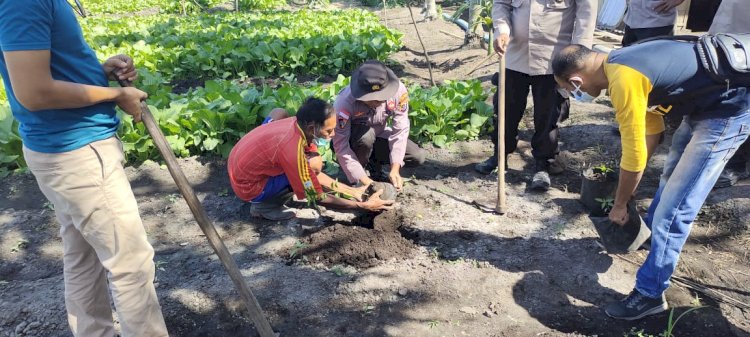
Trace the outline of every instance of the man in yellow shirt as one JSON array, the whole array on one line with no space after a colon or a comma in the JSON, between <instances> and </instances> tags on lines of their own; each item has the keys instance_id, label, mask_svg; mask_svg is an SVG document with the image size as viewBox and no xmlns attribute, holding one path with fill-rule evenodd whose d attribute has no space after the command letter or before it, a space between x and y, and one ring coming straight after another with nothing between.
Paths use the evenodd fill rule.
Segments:
<instances>
[{"instance_id":1,"label":"man in yellow shirt","mask_svg":"<svg viewBox=\"0 0 750 337\"><path fill-rule=\"evenodd\" d=\"M663 294L675 269L681 250L690 232L692 223L727 161L750 134L750 88L721 86L712 80L699 63L694 43L666 40L655 40L616 50L608 55L594 52L584 46L574 45L565 47L553 58L552 65L556 81L576 99L583 100L591 99L607 89L613 105L621 136L622 152L619 182L610 219L617 224L624 224L628 219L626 206L637 188L650 155L656 147L664 126L663 115L683 116L681 124L675 132L657 192L650 207L647 222L652 231L650 253L637 274L635 288L625 299L608 305L605 310L609 316L620 319L634 320L666 310L667 304Z\"/></svg>"}]
</instances>

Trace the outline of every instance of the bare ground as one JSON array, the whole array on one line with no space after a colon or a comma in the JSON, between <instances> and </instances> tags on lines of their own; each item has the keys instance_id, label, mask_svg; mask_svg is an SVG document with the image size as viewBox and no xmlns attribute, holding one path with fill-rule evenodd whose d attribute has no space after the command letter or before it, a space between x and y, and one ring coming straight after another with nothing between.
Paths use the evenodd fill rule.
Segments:
<instances>
[{"instance_id":1,"label":"bare ground","mask_svg":"<svg viewBox=\"0 0 750 337\"><path fill-rule=\"evenodd\" d=\"M611 114L605 105L574 105L575 124L566 123L564 130L564 151L569 170L553 178L553 189L544 195L527 190L526 183L530 177L528 143L522 143L521 153L512 155L508 175L508 215L487 214L472 205L472 200L491 205L496 194L496 178L475 174L470 166L490 154L487 141L462 142L445 149L430 148L428 164L407 174L415 177L407 186L393 215L368 227L350 214L327 211L318 219L311 210L301 210L299 219L279 224L250 218L245 205L231 194L222 161L191 158L180 162L275 328L285 336L520 336L576 334L620 337L633 327L657 334L666 326L667 313L637 322L621 322L606 318L600 306L626 294L633 286L636 265L646 257L643 250L621 257L606 255L597 244L595 231L578 200L580 166L615 156L619 149L598 144L616 144L605 118ZM170 180L168 172L155 163L127 168L150 239L156 250L158 292L171 333L176 336L255 335L231 283ZM29 336L67 336L62 285L61 245L53 215L29 174L4 178L0 193L0 276L0 336L10 336L20 327ZM677 273L746 303L750 302L747 232L750 183L714 192L693 230ZM666 295L678 314L693 306L697 299L708 307L692 313L677 326L676 336L748 336L750 313L679 286L670 287ZM639 194L644 205L655 187L661 149Z\"/></svg>"},{"instance_id":2,"label":"bare ground","mask_svg":"<svg viewBox=\"0 0 750 337\"><path fill-rule=\"evenodd\" d=\"M562 129L562 157L568 170L553 178L553 189L544 195L527 189L531 166L529 143L522 142L519 152L510 156L508 179L508 213L502 217L481 211L472 202L493 205L496 194L496 177L476 175L471 166L489 155L492 148L487 140L457 143L445 149L430 148L427 165L405 174L413 177L400 197L398 208L371 223L350 214L326 211L319 218L310 210L301 210L298 219L280 223L251 219L246 206L231 194L223 160L188 158L180 162L274 327L285 336L620 336L634 329L656 334L666 328L668 313L634 322L622 322L606 318L601 306L625 295L633 286L637 264L645 259L646 250L623 256L606 255L598 245L595 230L577 199L581 184L579 173L586 166L618 158L618 139L611 133L613 115L605 100L599 104L573 104L571 116ZM127 168L150 240L156 251L158 293L169 330L173 336L256 336L231 282L175 189L167 171L154 162ZM68 336L62 282L61 244L53 214L29 173L4 178L0 187L0 336ZM681 259L677 274L744 303L750 303L750 232L750 182L713 192L699 217ZM699 303L707 307L688 314L677 326L675 336L750 336L750 313L675 283L666 294L677 315ZM436 80L469 78L463 75L485 54L482 50L454 50L461 41L438 31L443 30L460 35L460 29L442 21L419 23L434 62L459 62L458 68L438 70ZM389 10L389 24L405 32L406 47L393 58L403 65L400 76L425 83L426 71L419 62L419 44L409 30L407 10ZM638 195L640 206L646 206L656 187L665 152L664 145L649 167ZM488 64L469 77L487 80L497 65ZM529 140L531 119L523 121L522 139Z\"/></svg>"}]
</instances>

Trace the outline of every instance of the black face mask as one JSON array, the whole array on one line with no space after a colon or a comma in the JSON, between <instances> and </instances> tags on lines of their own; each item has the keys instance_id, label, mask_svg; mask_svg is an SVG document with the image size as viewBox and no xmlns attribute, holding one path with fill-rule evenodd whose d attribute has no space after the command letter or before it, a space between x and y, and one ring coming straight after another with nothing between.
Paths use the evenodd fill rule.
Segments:
<instances>
[{"instance_id":1,"label":"black face mask","mask_svg":"<svg viewBox=\"0 0 750 337\"><path fill-rule=\"evenodd\" d=\"M76 5L70 4L76 12L77 13L82 17L85 18L87 15L85 10L83 6L80 1L81 0L74 0L75 4Z\"/></svg>"}]
</instances>

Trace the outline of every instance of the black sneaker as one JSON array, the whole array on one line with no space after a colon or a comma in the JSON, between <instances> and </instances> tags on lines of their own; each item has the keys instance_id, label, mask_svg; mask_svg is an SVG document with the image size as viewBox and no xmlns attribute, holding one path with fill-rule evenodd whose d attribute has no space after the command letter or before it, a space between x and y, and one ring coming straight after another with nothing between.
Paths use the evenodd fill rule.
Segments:
<instances>
[{"instance_id":1,"label":"black sneaker","mask_svg":"<svg viewBox=\"0 0 750 337\"><path fill-rule=\"evenodd\" d=\"M491 173L498 167L498 163L497 156L491 156L486 160L482 162L475 165L475 170L480 173L486 175Z\"/></svg>"},{"instance_id":2,"label":"black sneaker","mask_svg":"<svg viewBox=\"0 0 750 337\"><path fill-rule=\"evenodd\" d=\"M636 320L651 315L657 314L665 311L669 308L663 294L660 298L652 298L642 295L641 293L634 289L627 297L620 301L612 303L606 306L605 313L612 318L626 320Z\"/></svg>"}]
</instances>

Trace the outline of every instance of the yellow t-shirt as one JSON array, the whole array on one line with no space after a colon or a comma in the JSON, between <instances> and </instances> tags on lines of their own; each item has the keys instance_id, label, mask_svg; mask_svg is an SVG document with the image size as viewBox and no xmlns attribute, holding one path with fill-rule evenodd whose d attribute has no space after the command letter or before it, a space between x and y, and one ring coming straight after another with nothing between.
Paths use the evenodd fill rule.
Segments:
<instances>
[{"instance_id":1,"label":"yellow t-shirt","mask_svg":"<svg viewBox=\"0 0 750 337\"><path fill-rule=\"evenodd\" d=\"M608 92L615 111L617 121L620 129L622 149L621 168L627 171L640 172L645 170L648 157L646 141L646 135L657 135L665 130L663 114L669 112L670 107L659 107L649 110L648 103L648 96L652 89L652 83L645 75L630 67L619 64L612 64L604 62L604 71L609 81Z\"/></svg>"}]
</instances>

